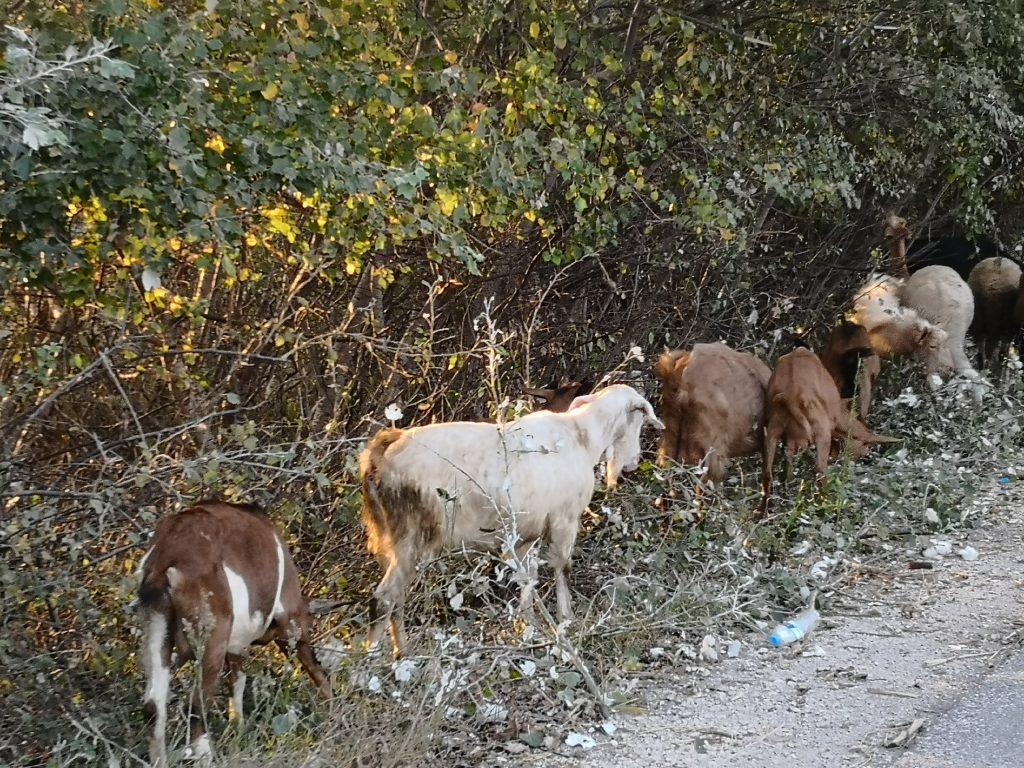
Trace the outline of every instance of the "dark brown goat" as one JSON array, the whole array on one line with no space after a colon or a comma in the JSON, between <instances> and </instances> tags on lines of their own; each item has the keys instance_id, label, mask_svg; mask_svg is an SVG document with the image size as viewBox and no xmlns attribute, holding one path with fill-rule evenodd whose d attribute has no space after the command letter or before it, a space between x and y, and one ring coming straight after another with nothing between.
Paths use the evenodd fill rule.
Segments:
<instances>
[{"instance_id":1,"label":"dark brown goat","mask_svg":"<svg viewBox=\"0 0 1024 768\"><path fill-rule=\"evenodd\" d=\"M866 420L869 408L874 381L880 370L880 359L873 353L870 337L866 329L857 323L845 319L834 327L820 356L820 360L834 381L842 399L853 398L856 387L858 366L863 359L859 407L860 419Z\"/></svg>"},{"instance_id":2,"label":"dark brown goat","mask_svg":"<svg viewBox=\"0 0 1024 768\"><path fill-rule=\"evenodd\" d=\"M1021 328L1024 305L1020 286L1024 278L1020 265L1004 257L996 256L981 260L970 272L967 282L974 296L975 310L971 329L978 348L978 367L981 371L993 362L997 368L1001 361L1005 346L1016 338Z\"/></svg>"},{"instance_id":3,"label":"dark brown goat","mask_svg":"<svg viewBox=\"0 0 1024 768\"><path fill-rule=\"evenodd\" d=\"M812 446L816 448L816 474L819 485L824 483L834 439L845 439L851 441L851 452L856 458L865 455L869 443L894 442L894 438L873 435L862 422L854 418L840 397L838 388L819 358L809 349L799 348L779 359L768 384L766 398L766 421L762 483L762 515L767 512L772 489L772 472L778 443L783 440L787 453L791 456Z\"/></svg>"},{"instance_id":4,"label":"dark brown goat","mask_svg":"<svg viewBox=\"0 0 1024 768\"><path fill-rule=\"evenodd\" d=\"M167 766L166 729L172 650L177 649L179 662L193 658L201 650L201 683L193 690L190 727L192 756L198 759L209 757L212 751L206 729L206 711L226 663L232 687L235 711L241 717L245 676L241 669L241 658L251 645L275 641L284 652L294 645L299 660L323 698L331 697L330 683L316 659L310 640L311 620L293 561L272 522L255 507L207 500L163 519L158 525L151 546L143 560L138 604L144 629L141 653L146 679L144 707L150 719L149 749L152 766Z\"/></svg>"},{"instance_id":5,"label":"dark brown goat","mask_svg":"<svg viewBox=\"0 0 1024 768\"><path fill-rule=\"evenodd\" d=\"M536 388L526 387L523 391L526 395L537 398L542 401L540 408L554 412L564 412L568 410L573 400L578 396L589 394L592 390L592 382L566 381L560 383L547 388Z\"/></svg>"}]
</instances>

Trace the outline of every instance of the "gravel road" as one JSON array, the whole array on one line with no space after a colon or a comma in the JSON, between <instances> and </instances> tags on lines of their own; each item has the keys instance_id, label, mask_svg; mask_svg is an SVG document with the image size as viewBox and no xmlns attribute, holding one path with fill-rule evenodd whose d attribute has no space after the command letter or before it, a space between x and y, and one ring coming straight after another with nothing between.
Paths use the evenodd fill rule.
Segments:
<instances>
[{"instance_id":1,"label":"gravel road","mask_svg":"<svg viewBox=\"0 0 1024 768\"><path fill-rule=\"evenodd\" d=\"M801 647L779 651L766 647L762 638L751 636L744 642L740 657L720 662L695 684L693 674L680 673L659 679L645 689L646 714L615 718L619 728L613 737L594 735L598 745L590 749L564 746L564 754L536 753L514 757L515 765L602 768L656 768L698 765L702 768L763 768L776 765L906 767L946 765L915 754L914 742L942 754L943 717L955 719L958 705L969 710L972 699L984 709L986 676L1012 656L1024 640L1024 487L992 489L975 528L948 536L954 550L931 571L907 570L905 557L893 561L889 568L874 569L843 586L834 609ZM910 747L883 745L902 736L917 719L923 726ZM980 554L974 562L962 560L955 552L968 543ZM956 766L1002 765L979 754L975 762L958 758Z\"/></svg>"}]
</instances>

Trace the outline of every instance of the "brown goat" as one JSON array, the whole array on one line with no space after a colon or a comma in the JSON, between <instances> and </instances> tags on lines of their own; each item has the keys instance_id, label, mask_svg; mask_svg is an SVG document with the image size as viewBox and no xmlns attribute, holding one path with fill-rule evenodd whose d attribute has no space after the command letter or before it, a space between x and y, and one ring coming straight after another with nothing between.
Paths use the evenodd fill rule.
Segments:
<instances>
[{"instance_id":1,"label":"brown goat","mask_svg":"<svg viewBox=\"0 0 1024 768\"><path fill-rule=\"evenodd\" d=\"M150 721L149 748L152 766L167 766L166 729L172 650L177 649L179 663L194 657L202 649L200 685L192 692L190 729L192 757L208 758L212 751L206 729L206 711L223 669L227 665L236 714L241 717L245 676L241 669L241 657L251 645L275 641L285 653L293 645L299 661L314 682L321 697L330 698L332 688L317 660L310 642L311 619L294 564L274 525L256 507L208 500L163 519L158 525L150 548L143 560L138 603L144 628L141 655L146 676L145 709Z\"/></svg>"},{"instance_id":2,"label":"brown goat","mask_svg":"<svg viewBox=\"0 0 1024 768\"><path fill-rule=\"evenodd\" d=\"M780 357L768 384L766 398L766 421L762 483L762 516L768 511L772 488L772 475L776 450L780 440L784 442L787 453L791 456L812 446L816 448L816 474L819 485L824 483L833 442L837 438L850 440L853 456L864 456L868 443L895 442L893 438L874 435L844 407L838 388L819 358L810 349L800 348Z\"/></svg>"},{"instance_id":3,"label":"brown goat","mask_svg":"<svg viewBox=\"0 0 1024 768\"><path fill-rule=\"evenodd\" d=\"M691 351L664 352L654 369L662 382L661 409L665 427L660 444L658 462L662 467L670 460L689 465L698 465L706 461L708 479L717 485L724 477L727 459L756 453L763 422L765 389L772 371L754 355L734 350L722 343L695 344Z\"/></svg>"},{"instance_id":4,"label":"brown goat","mask_svg":"<svg viewBox=\"0 0 1024 768\"><path fill-rule=\"evenodd\" d=\"M836 384L842 399L852 398L855 392L858 366L863 359L859 407L860 419L866 420L869 408L874 380L880 370L880 362L878 356L873 353L870 336L864 327L852 321L844 320L833 328L825 347L821 352L820 360Z\"/></svg>"},{"instance_id":5,"label":"brown goat","mask_svg":"<svg viewBox=\"0 0 1024 768\"><path fill-rule=\"evenodd\" d=\"M548 388L537 388L527 387L523 389L524 394L541 400L540 409L556 412L564 412L568 410L571 403L578 396L589 394L593 388L590 382L568 381L563 380L561 383Z\"/></svg>"}]
</instances>

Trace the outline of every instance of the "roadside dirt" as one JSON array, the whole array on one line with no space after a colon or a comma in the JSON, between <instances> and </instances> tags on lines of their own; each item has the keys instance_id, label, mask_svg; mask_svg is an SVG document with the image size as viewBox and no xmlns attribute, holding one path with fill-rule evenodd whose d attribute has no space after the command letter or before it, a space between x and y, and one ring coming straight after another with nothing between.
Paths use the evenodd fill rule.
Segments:
<instances>
[{"instance_id":1,"label":"roadside dirt","mask_svg":"<svg viewBox=\"0 0 1024 768\"><path fill-rule=\"evenodd\" d=\"M954 550L929 571L907 570L907 551L883 568L870 570L843 585L822 624L800 646L780 651L767 647L763 638L752 635L744 639L740 656L714 665L708 676L695 680L693 674L677 673L649 684L641 693L648 714L614 718L618 728L612 737L590 734L598 744L590 749L562 745L563 754L536 753L514 757L517 765L601 768L654 768L699 765L704 768L764 768L777 765L886 767L894 765L906 750L882 745L920 718L925 725L951 707L1024 640L1024 482L1007 487L996 486L972 503L980 511L975 528L932 538L951 541ZM968 543L979 552L977 561L964 561L956 552Z\"/></svg>"}]
</instances>

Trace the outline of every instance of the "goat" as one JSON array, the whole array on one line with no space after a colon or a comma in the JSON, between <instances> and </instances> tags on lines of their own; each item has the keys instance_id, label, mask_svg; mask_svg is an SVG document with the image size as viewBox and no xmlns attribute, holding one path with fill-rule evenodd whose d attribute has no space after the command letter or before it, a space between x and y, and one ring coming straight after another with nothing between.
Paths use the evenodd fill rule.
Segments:
<instances>
[{"instance_id":1,"label":"goat","mask_svg":"<svg viewBox=\"0 0 1024 768\"><path fill-rule=\"evenodd\" d=\"M514 546L518 560L526 557L536 540L545 540L554 576L559 621L572 619L566 574L581 515L594 492L594 466L605 456L607 488L614 489L621 471L635 469L640 459L640 431L646 423L663 429L649 402L629 386L618 384L574 400L566 413L536 412L502 425L472 422L441 423L405 429L384 429L371 439L359 458L363 502L362 519L368 533L367 547L385 572L374 593L368 647L375 648L389 625L394 655L401 655L404 648L403 608L406 592L419 564L447 549L460 547L493 550L505 543ZM534 557L520 594L520 608L529 608L536 579Z\"/></svg>"},{"instance_id":2,"label":"goat","mask_svg":"<svg viewBox=\"0 0 1024 768\"><path fill-rule=\"evenodd\" d=\"M940 264L933 264L918 269L912 274L908 272L906 257L909 232L905 219L892 215L886 221L886 233L891 242L891 257L893 274L899 279L896 289L896 296L901 306L914 311L922 318L945 332L946 338L938 355L927 355L925 359L926 368L932 376L952 370L970 377L977 377L964 351L966 333L972 322L974 313L974 299L971 289L954 268Z\"/></svg>"},{"instance_id":3,"label":"goat","mask_svg":"<svg viewBox=\"0 0 1024 768\"><path fill-rule=\"evenodd\" d=\"M854 456L865 456L868 443L893 442L894 438L875 435L846 408L835 383L817 355L809 349L799 348L779 358L768 384L766 396L766 424L763 447L762 496L761 516L767 513L772 490L772 475L778 442L783 441L790 457L812 446L816 448L816 474L819 485L824 483L833 442L838 438L850 441Z\"/></svg>"},{"instance_id":4,"label":"goat","mask_svg":"<svg viewBox=\"0 0 1024 768\"><path fill-rule=\"evenodd\" d=\"M546 388L536 388L526 387L522 390L526 395L537 398L542 401L540 408L554 412L566 412L575 397L589 394L592 389L592 383L588 381L564 381Z\"/></svg>"},{"instance_id":5,"label":"goat","mask_svg":"<svg viewBox=\"0 0 1024 768\"><path fill-rule=\"evenodd\" d=\"M914 310L923 318L944 331L947 336L942 356L926 362L929 374L936 374L952 370L959 374L972 378L978 377L964 351L966 335L974 317L974 299L971 289L953 268L940 265L930 265L915 272L899 287L899 297L902 305ZM944 362L947 355L952 364Z\"/></svg>"},{"instance_id":6,"label":"goat","mask_svg":"<svg viewBox=\"0 0 1024 768\"><path fill-rule=\"evenodd\" d=\"M273 523L254 506L205 500L186 510L165 517L156 528L151 547L142 560L138 602L144 628L141 655L146 678L144 708L150 721L149 752L152 766L167 766L166 731L172 650L177 649L179 663L195 657L197 646L203 643L200 684L192 693L190 725L192 757L208 760L212 751L206 728L206 711L223 669L227 665L236 714L242 717L242 699L246 678L241 669L241 658L250 645L275 641L284 652L293 644L299 661L324 699L331 697L330 682L317 661L310 640L311 619L293 562Z\"/></svg>"},{"instance_id":7,"label":"goat","mask_svg":"<svg viewBox=\"0 0 1024 768\"><path fill-rule=\"evenodd\" d=\"M941 322L931 322L924 312L917 309L915 303L928 308L928 314L950 320L951 313L961 320L961 314L939 311L950 302L940 300L948 281L928 270L945 270L945 267L927 267L909 276L906 261L906 245L909 233L905 220L891 215L886 221L886 234L890 240L891 270L897 276L874 273L855 295L851 320L864 327L867 331L875 358L867 358L863 371L860 417L866 418L874 379L880 370L880 359L912 354L923 362L928 373L933 375L953 369L957 364L953 349L958 347L962 357L963 338L954 339ZM956 331L962 323L954 321L946 324ZM908 291L907 287L912 281L913 285Z\"/></svg>"},{"instance_id":8,"label":"goat","mask_svg":"<svg viewBox=\"0 0 1024 768\"><path fill-rule=\"evenodd\" d=\"M1020 266L1009 259L998 256L984 259L971 270L967 283L973 293L975 305L974 322L972 326L973 335L978 346L978 368L983 369L993 362L998 366L1001 360L1004 345L1014 339L1020 328L1020 320L1014 318L1015 309L1021 301L1020 287L1023 274Z\"/></svg>"},{"instance_id":9,"label":"goat","mask_svg":"<svg viewBox=\"0 0 1024 768\"><path fill-rule=\"evenodd\" d=\"M722 343L696 344L691 351L678 350L663 353L654 370L662 382L661 409L665 425L659 447L658 464L664 467L669 460L696 466L706 461L708 480L717 485L724 477L728 458L750 455L758 450L763 425L765 389L771 374L770 368L753 355L734 350Z\"/></svg>"},{"instance_id":10,"label":"goat","mask_svg":"<svg viewBox=\"0 0 1024 768\"><path fill-rule=\"evenodd\" d=\"M878 357L873 352L869 334L863 326L848 320L843 320L833 328L826 344L820 355L820 360L834 381L842 399L851 399L855 394L858 365L863 366L863 372L860 393L859 410L860 418L866 421L874 381L880 369Z\"/></svg>"}]
</instances>

